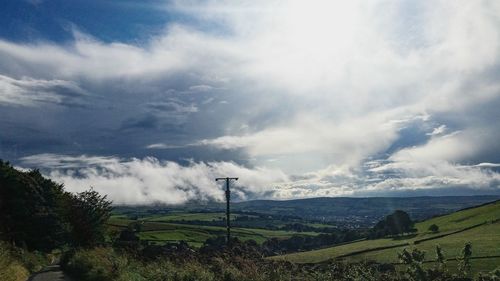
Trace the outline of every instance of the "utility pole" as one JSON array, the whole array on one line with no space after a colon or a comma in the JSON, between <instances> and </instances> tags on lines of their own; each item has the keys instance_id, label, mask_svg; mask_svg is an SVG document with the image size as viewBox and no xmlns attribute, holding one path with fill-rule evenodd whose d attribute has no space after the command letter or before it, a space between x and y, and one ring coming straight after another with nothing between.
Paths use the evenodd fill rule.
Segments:
<instances>
[{"instance_id":1,"label":"utility pole","mask_svg":"<svg viewBox=\"0 0 500 281\"><path fill-rule=\"evenodd\" d=\"M216 178L216 181L223 180L227 181L226 182L226 192L225 190L226 198L226 220L227 236L226 241L229 245L230 241L230 180L238 180L238 178L231 178L228 177L224 178Z\"/></svg>"}]
</instances>

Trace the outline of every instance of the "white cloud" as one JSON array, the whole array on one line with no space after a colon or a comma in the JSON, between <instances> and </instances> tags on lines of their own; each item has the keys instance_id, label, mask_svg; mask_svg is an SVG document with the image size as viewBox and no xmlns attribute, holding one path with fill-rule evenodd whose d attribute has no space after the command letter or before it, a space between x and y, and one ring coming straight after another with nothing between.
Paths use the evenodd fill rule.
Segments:
<instances>
[{"instance_id":1,"label":"white cloud","mask_svg":"<svg viewBox=\"0 0 500 281\"><path fill-rule=\"evenodd\" d=\"M239 199L265 198L282 199L328 196L349 196L386 195L392 193L427 191L438 191L443 188L461 188L477 194L500 191L500 174L490 169L500 165L487 162L479 165L454 165L444 161L424 162L370 162L366 170L353 168L348 165L332 165L322 170L295 176L288 176L280 170L259 167L249 168L230 162L189 162L185 167L170 161L160 161L152 157L141 159L123 159L116 157L86 156L73 156L49 154L41 154L22 158L23 166L41 168L47 176L56 181L65 184L66 189L72 192L79 192L87 189L91 186L100 193L106 194L117 204L149 204L153 203L180 204L190 200L223 200L223 188L214 181L216 177L239 177L238 181L234 182L233 193Z\"/></svg>"},{"instance_id":2,"label":"white cloud","mask_svg":"<svg viewBox=\"0 0 500 281\"><path fill-rule=\"evenodd\" d=\"M500 163L480 163L476 165L475 166L475 167L479 167L492 168L500 167Z\"/></svg>"},{"instance_id":3,"label":"white cloud","mask_svg":"<svg viewBox=\"0 0 500 281\"><path fill-rule=\"evenodd\" d=\"M199 145L208 145L223 149L235 149L244 148L252 156L290 155L308 153L323 153L331 155L336 164L344 163L357 164L365 157L387 147L396 138L397 124L387 120L387 116L379 116L375 114L352 120L347 120L343 123L327 122L320 118L314 118L310 116L301 116L287 124L279 127L269 128L254 133L241 136L225 136L214 139L200 141Z\"/></svg>"},{"instance_id":4,"label":"white cloud","mask_svg":"<svg viewBox=\"0 0 500 281\"><path fill-rule=\"evenodd\" d=\"M177 145L171 145L164 143L154 143L156 144L151 144L146 146L146 148L151 149L174 149L186 147L187 146Z\"/></svg>"},{"instance_id":5,"label":"white cloud","mask_svg":"<svg viewBox=\"0 0 500 281\"><path fill-rule=\"evenodd\" d=\"M441 126L434 128L432 132L426 134L432 136L439 135L443 134L446 130L446 125L441 125Z\"/></svg>"},{"instance_id":6,"label":"white cloud","mask_svg":"<svg viewBox=\"0 0 500 281\"><path fill-rule=\"evenodd\" d=\"M22 164L46 169L50 178L65 185L67 190L73 192L80 192L88 189L91 185L97 191L103 194L107 194L116 204L149 204L153 203L176 204L184 203L189 200L223 200L223 188L215 182L215 177L236 176L241 177L233 189L233 194L242 199L252 196L263 196L267 191L272 190L274 184L287 181L287 177L282 171L260 168L247 168L231 162L191 162L186 166L182 166L177 163L169 161L160 161L152 157L141 159L122 159L115 157L87 156L83 155L78 157L50 154L41 154L22 158Z\"/></svg>"},{"instance_id":7,"label":"white cloud","mask_svg":"<svg viewBox=\"0 0 500 281\"><path fill-rule=\"evenodd\" d=\"M487 169L481 169L481 166L471 165L463 165L451 164L445 161L435 161L419 162L401 161L399 162L392 162L370 169L370 171L379 174L385 174L390 176L374 184L367 186L366 192L373 191L381 192L388 191L411 191L423 189L428 190L438 190L442 188L462 188L479 191L488 192L498 192L500 189L500 173ZM483 166L486 168L491 166Z\"/></svg>"},{"instance_id":8,"label":"white cloud","mask_svg":"<svg viewBox=\"0 0 500 281\"><path fill-rule=\"evenodd\" d=\"M117 87L121 95L113 100L119 106L145 101L140 113L167 120L167 124L180 127L192 118L200 124L187 128L201 135L174 140L180 146L161 142L165 136L155 138L141 147L166 149L183 147L210 146L226 150L242 150L256 166L294 166L289 170L317 171L286 181L284 173L275 178L266 172L221 162L193 163L187 167L148 158L142 160L96 159L105 169L83 168L87 179L74 177L57 167L53 175L81 188L92 181L117 191L122 183L131 186L132 194L115 194L120 202L132 202L135 195L140 203L153 200L147 190L163 183L155 176L147 185L136 179L148 178L145 174L175 170L182 174L182 180L173 176L165 192L158 190L165 202L179 202L203 194L211 199L215 193L195 188L195 182L187 179L192 170L205 176L208 171L237 171L268 179L262 185L268 186L275 180L280 183L272 192L279 197L355 194L366 190L386 190L440 186L496 186L497 174L472 165L462 168L462 163L480 163L474 158L498 147L496 115L487 112L481 116L482 108L500 103L500 83L498 79L500 44L500 4L496 1L421 1L417 2L294 0L290 1L253 1L249 3L230 1L177 1L168 7L185 13L204 23L217 23L224 31L212 32L192 26L170 24L163 33L140 45L117 42L105 43L75 30L75 40L65 45L43 42L21 44L0 40L0 104L38 106L40 101L62 103L62 97L51 88L58 86L78 91L80 84L96 89L104 96L110 87ZM400 149L391 155L384 155L387 149L398 142L403 130L413 122L425 123L429 139ZM391 163L370 171L377 174L366 178L362 166L373 157L388 157ZM216 116L205 108L209 102L211 107L238 107ZM46 160L62 164L64 159L45 155ZM181 181L190 191L179 191L174 183ZM212 131L221 133L215 136L204 129L210 126L219 126ZM351 171L342 177L335 176L339 169ZM391 178L383 178L396 170L401 172ZM132 125L143 119L131 117ZM223 89L225 96L213 98ZM110 173L113 167L120 171L116 174ZM174 94L186 99L171 99ZM202 96L203 101L196 100L195 95ZM172 199L168 199L167 192L172 192ZM323 169L318 172L318 162ZM19 80L10 77L26 77Z\"/></svg>"},{"instance_id":9,"label":"white cloud","mask_svg":"<svg viewBox=\"0 0 500 281\"><path fill-rule=\"evenodd\" d=\"M429 140L426 144L419 146L405 148L397 152L390 156L390 159L396 161L418 161L422 162L431 161L443 161L458 162L472 156L479 151L482 145L481 135L477 135L472 132L462 132L458 131L447 135L439 136L435 136Z\"/></svg>"},{"instance_id":10,"label":"white cloud","mask_svg":"<svg viewBox=\"0 0 500 281\"><path fill-rule=\"evenodd\" d=\"M3 75L0 74L0 104L19 106L40 106L48 103L61 104L66 103L81 104L80 98L88 94L82 89L75 82L56 79L48 80L25 77L18 79Z\"/></svg>"},{"instance_id":11,"label":"white cloud","mask_svg":"<svg viewBox=\"0 0 500 281\"><path fill-rule=\"evenodd\" d=\"M17 67L29 72L24 75L51 76L63 77L67 79L82 76L98 81L121 77L128 78L147 77L151 80L160 79L162 75L170 75L184 71L188 71L194 67L199 68L214 66L222 63L224 58L229 59L223 52L228 48L221 40L207 36L202 33L188 28L174 25L168 28L164 35L151 40L148 45L141 47L117 42L107 44L74 30L75 41L69 47L46 43L18 44L0 40L0 55L5 56L16 62ZM211 54L218 54L211 60ZM29 67L37 65L36 69ZM198 48L203 45L203 49Z\"/></svg>"}]
</instances>

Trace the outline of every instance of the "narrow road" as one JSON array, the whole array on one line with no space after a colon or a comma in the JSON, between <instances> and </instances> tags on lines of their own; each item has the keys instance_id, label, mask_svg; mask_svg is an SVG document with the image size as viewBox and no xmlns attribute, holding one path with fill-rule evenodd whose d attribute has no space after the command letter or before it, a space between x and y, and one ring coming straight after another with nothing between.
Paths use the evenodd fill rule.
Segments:
<instances>
[{"instance_id":1,"label":"narrow road","mask_svg":"<svg viewBox=\"0 0 500 281\"><path fill-rule=\"evenodd\" d=\"M42 271L31 276L29 280L27 281L72 281L72 279L71 279L63 273L59 265L56 264L54 265L49 266Z\"/></svg>"}]
</instances>

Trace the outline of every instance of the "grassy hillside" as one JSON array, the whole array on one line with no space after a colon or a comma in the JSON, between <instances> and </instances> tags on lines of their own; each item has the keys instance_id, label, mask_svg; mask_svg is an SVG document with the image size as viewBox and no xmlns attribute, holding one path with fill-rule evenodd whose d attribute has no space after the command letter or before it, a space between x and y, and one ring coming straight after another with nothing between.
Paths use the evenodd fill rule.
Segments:
<instances>
[{"instance_id":1,"label":"grassy hillside","mask_svg":"<svg viewBox=\"0 0 500 281\"><path fill-rule=\"evenodd\" d=\"M183 240L192 246L197 247L201 246L208 238L214 238L217 236L223 236L227 233L225 227L197 225L180 224L158 221L155 220L159 219L163 220L166 218L156 217L151 219L146 218L138 235L143 240L157 243L174 242ZM231 232L233 236L238 238L243 241L253 239L259 244L270 238L288 238L294 235L316 235L319 233L311 232L299 232L276 230L272 230L248 228L232 228ZM114 217L108 222L112 225L120 228L125 227L136 221L126 219L122 217Z\"/></svg>"},{"instance_id":2,"label":"grassy hillside","mask_svg":"<svg viewBox=\"0 0 500 281\"><path fill-rule=\"evenodd\" d=\"M397 263L397 253L404 248L418 248L427 252L426 260L431 261L436 257L434 251L436 243L441 245L447 258L453 259L458 256L465 242L471 242L473 247L473 258L484 257L480 262L481 266L476 268L485 268L490 270L499 265L500 249L500 200L489 204L456 212L451 214L433 218L416 224L418 231L416 235L403 238L368 240L318 250L273 257L273 259L284 260L300 263L316 263L338 258L350 261L371 260L382 262ZM427 229L432 224L437 224L441 230L438 234L430 233ZM384 247L393 247L388 249Z\"/></svg>"},{"instance_id":3,"label":"grassy hillside","mask_svg":"<svg viewBox=\"0 0 500 281\"><path fill-rule=\"evenodd\" d=\"M492 222L500 219L500 200L492 203L477 207L467 209L446 215L433 218L416 224L419 233L423 233L427 231L430 225L434 224L438 225L441 232L454 231L486 222Z\"/></svg>"}]
</instances>

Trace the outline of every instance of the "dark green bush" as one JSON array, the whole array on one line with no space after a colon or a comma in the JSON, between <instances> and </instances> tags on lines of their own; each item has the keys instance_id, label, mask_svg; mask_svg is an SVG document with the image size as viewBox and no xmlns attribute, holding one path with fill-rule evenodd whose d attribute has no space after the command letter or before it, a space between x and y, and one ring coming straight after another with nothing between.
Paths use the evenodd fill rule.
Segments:
<instances>
[{"instance_id":1,"label":"dark green bush","mask_svg":"<svg viewBox=\"0 0 500 281\"><path fill-rule=\"evenodd\" d=\"M48 252L69 244L91 247L104 242L105 224L110 215L111 207L111 202L93 190L86 191L74 195L65 191L62 184L56 183L42 176L38 170L26 171L17 170L8 163L0 160L0 240L7 241L19 247L34 251Z\"/></svg>"},{"instance_id":2,"label":"dark green bush","mask_svg":"<svg viewBox=\"0 0 500 281\"><path fill-rule=\"evenodd\" d=\"M63 186L43 177L39 171L35 170L26 172L15 169L7 162L0 161L0 239L11 242L18 246L32 250L48 251L66 244L68 237L68 231L69 227L64 218L63 205L69 194L63 190Z\"/></svg>"}]
</instances>

